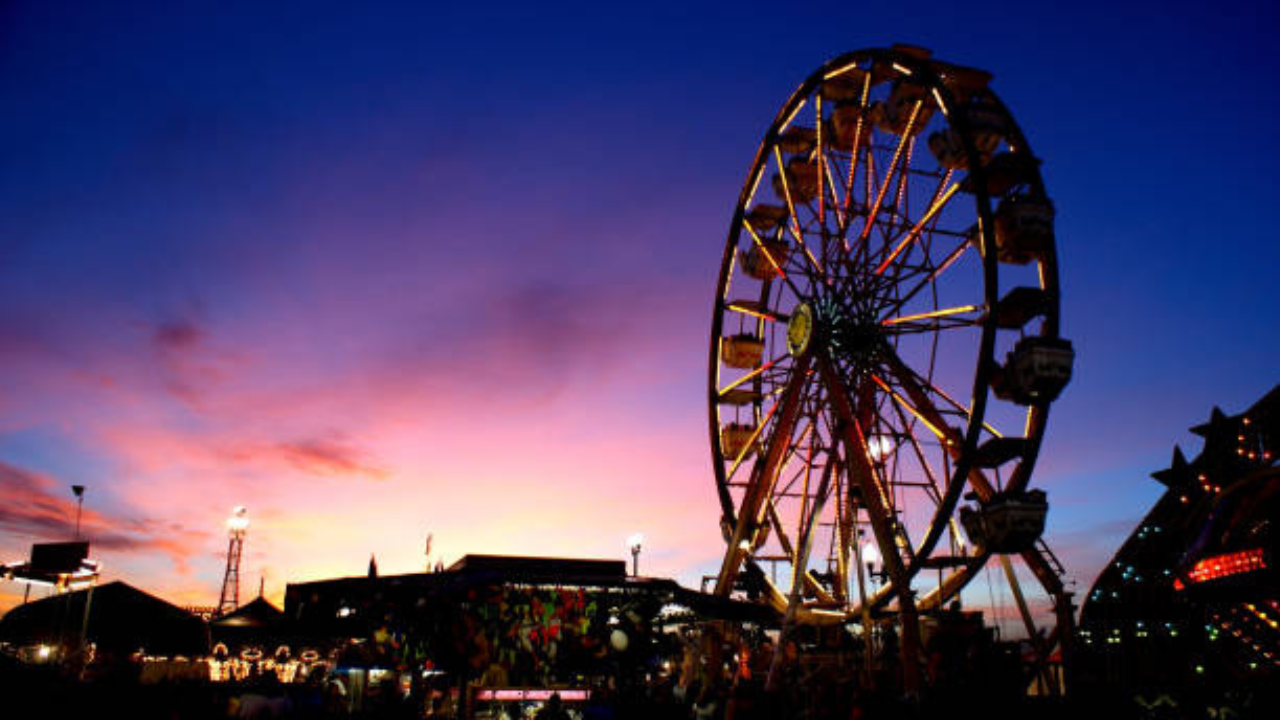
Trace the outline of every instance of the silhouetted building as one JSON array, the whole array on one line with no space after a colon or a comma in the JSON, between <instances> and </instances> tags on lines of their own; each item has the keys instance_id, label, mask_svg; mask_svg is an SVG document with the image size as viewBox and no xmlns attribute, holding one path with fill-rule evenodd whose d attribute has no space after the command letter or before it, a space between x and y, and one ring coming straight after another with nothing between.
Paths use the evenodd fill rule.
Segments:
<instances>
[{"instance_id":1,"label":"silhouetted building","mask_svg":"<svg viewBox=\"0 0 1280 720\"><path fill-rule=\"evenodd\" d=\"M212 643L225 645L232 654L237 655L245 647L256 647L270 651L279 645L288 643L289 638L284 627L282 611L273 605L263 597L259 596L228 614L209 621L209 627Z\"/></svg>"},{"instance_id":2,"label":"silhouetted building","mask_svg":"<svg viewBox=\"0 0 1280 720\"><path fill-rule=\"evenodd\" d=\"M197 655L206 652L208 647L205 626L201 619L176 606L120 581L115 581L90 589L64 593L17 606L0 619L0 640L19 648L40 645L55 647L78 647L82 633L86 642L95 644L97 651L126 655L142 650L152 654L171 655Z\"/></svg>"}]
</instances>

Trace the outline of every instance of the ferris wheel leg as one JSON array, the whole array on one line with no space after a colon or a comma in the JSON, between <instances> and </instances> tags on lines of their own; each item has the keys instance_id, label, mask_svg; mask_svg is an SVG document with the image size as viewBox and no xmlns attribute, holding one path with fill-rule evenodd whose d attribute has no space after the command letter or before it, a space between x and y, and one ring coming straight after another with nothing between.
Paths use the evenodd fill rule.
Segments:
<instances>
[{"instance_id":1,"label":"ferris wheel leg","mask_svg":"<svg viewBox=\"0 0 1280 720\"><path fill-rule=\"evenodd\" d=\"M809 364L807 356L798 359L792 371L790 381L780 401L781 410L766 451L753 466L751 480L737 518L737 522L724 558L714 593L725 598L730 594L744 559L754 544L767 507L770 492L779 472L789 438L797 420Z\"/></svg>"},{"instance_id":2,"label":"ferris wheel leg","mask_svg":"<svg viewBox=\"0 0 1280 720\"><path fill-rule=\"evenodd\" d=\"M1041 635L1032 617L1009 556L1000 553L999 559L1029 639L1035 648L1038 682L1047 690L1056 693L1050 666L1048 662L1052 644L1052 640Z\"/></svg>"},{"instance_id":3,"label":"ferris wheel leg","mask_svg":"<svg viewBox=\"0 0 1280 720\"><path fill-rule=\"evenodd\" d=\"M802 601L803 578L805 574L812 545L814 528L830 493L830 486L835 464L830 462L824 470L820 482L815 504L808 510L808 514L803 523L803 529L793 562L793 573L787 609L766 680L766 690L772 693L778 689L787 642L796 622L796 617Z\"/></svg>"},{"instance_id":4,"label":"ferris wheel leg","mask_svg":"<svg viewBox=\"0 0 1280 720\"><path fill-rule=\"evenodd\" d=\"M819 357L817 363L837 412L846 449L846 457L851 478L859 487L882 558L898 597L902 636L900 642L903 687L904 693L917 697L924 686L920 660L922 647L918 614L909 576L900 556L894 529L894 519L883 498L883 487L877 476L869 454L867 440L852 406L848 389L828 358Z\"/></svg>"},{"instance_id":5,"label":"ferris wheel leg","mask_svg":"<svg viewBox=\"0 0 1280 720\"><path fill-rule=\"evenodd\" d=\"M1072 600L1072 593L1063 590L1055 596L1055 608L1059 637L1058 645L1061 658L1060 668L1061 688L1064 695L1071 696L1072 692L1075 630L1075 615L1076 607Z\"/></svg>"}]
</instances>

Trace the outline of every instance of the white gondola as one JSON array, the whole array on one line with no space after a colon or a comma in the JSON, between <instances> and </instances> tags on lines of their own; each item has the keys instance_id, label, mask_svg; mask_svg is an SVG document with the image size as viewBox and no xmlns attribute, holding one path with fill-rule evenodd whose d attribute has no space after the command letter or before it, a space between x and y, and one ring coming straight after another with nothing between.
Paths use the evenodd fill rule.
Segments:
<instances>
[{"instance_id":1,"label":"white gondola","mask_svg":"<svg viewBox=\"0 0 1280 720\"><path fill-rule=\"evenodd\" d=\"M779 271L786 263L789 251L789 245L783 240L767 239L762 242L764 247L767 251L767 256L754 241L745 254L743 262L743 268L746 274L758 280L763 280L776 277Z\"/></svg>"},{"instance_id":2,"label":"white gondola","mask_svg":"<svg viewBox=\"0 0 1280 720\"><path fill-rule=\"evenodd\" d=\"M960 513L961 524L972 542L990 552L1005 554L1022 552L1031 549L1043 533L1048 507L1046 493L1037 489L1017 494L1002 494L975 507L962 507Z\"/></svg>"},{"instance_id":3,"label":"white gondola","mask_svg":"<svg viewBox=\"0 0 1280 720\"><path fill-rule=\"evenodd\" d=\"M721 354L724 364L730 368L747 369L753 369L761 365L764 349L764 343L762 339L754 335L744 333L722 338L721 343Z\"/></svg>"},{"instance_id":4,"label":"white gondola","mask_svg":"<svg viewBox=\"0 0 1280 720\"><path fill-rule=\"evenodd\" d=\"M720 434L721 449L724 457L731 461L755 451L758 447L758 443L754 441L755 428L749 424L729 422L722 426Z\"/></svg>"},{"instance_id":5,"label":"white gondola","mask_svg":"<svg viewBox=\"0 0 1280 720\"><path fill-rule=\"evenodd\" d=\"M992 389L998 398L1022 405L1044 404L1054 401L1071 379L1074 360L1074 351L1070 342L1064 339L1033 336L1022 339L1006 357L1006 364L995 371L992 378Z\"/></svg>"},{"instance_id":6,"label":"white gondola","mask_svg":"<svg viewBox=\"0 0 1280 720\"><path fill-rule=\"evenodd\" d=\"M1004 199L999 203L995 218L995 231L998 257L1001 262L1022 265L1045 256L1053 250L1054 236L1054 207L1048 200L1012 197Z\"/></svg>"}]
</instances>

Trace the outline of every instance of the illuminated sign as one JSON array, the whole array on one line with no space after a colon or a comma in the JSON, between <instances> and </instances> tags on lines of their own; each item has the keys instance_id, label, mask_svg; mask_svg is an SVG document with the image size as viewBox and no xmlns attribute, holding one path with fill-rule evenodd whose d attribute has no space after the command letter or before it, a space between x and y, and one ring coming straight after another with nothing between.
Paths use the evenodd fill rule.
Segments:
<instances>
[{"instance_id":1,"label":"illuminated sign","mask_svg":"<svg viewBox=\"0 0 1280 720\"><path fill-rule=\"evenodd\" d=\"M477 692L476 699L482 701L548 701L553 694L558 694L563 702L586 702L590 696L590 691L583 689L566 689L562 690L544 689L482 689Z\"/></svg>"},{"instance_id":2,"label":"illuminated sign","mask_svg":"<svg viewBox=\"0 0 1280 720\"><path fill-rule=\"evenodd\" d=\"M1201 583L1229 576L1265 569L1266 565L1262 549L1251 549L1216 556L1199 560L1185 576L1191 584ZM1181 579L1176 579L1173 586L1178 590L1183 590L1186 586Z\"/></svg>"}]
</instances>

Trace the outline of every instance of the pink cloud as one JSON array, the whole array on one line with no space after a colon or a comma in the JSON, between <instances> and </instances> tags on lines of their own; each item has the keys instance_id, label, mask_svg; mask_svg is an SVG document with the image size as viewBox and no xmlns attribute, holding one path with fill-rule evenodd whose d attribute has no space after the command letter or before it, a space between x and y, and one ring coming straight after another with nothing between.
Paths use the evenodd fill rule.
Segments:
<instances>
[{"instance_id":1,"label":"pink cloud","mask_svg":"<svg viewBox=\"0 0 1280 720\"><path fill-rule=\"evenodd\" d=\"M0 530L10 535L44 541L68 540L73 536L76 505L70 492L57 490L70 487L49 476L31 471L0 461ZM81 522L81 536L91 542L92 547L102 550L132 553L158 552L168 556L181 572L186 572L188 561L206 537L206 533L190 530L175 522L106 514L89 509L84 510Z\"/></svg>"},{"instance_id":2,"label":"pink cloud","mask_svg":"<svg viewBox=\"0 0 1280 720\"><path fill-rule=\"evenodd\" d=\"M339 434L326 437L282 443L272 447L287 463L302 471L317 475L336 476L362 476L380 480L390 476L390 471L376 465L365 451L355 447Z\"/></svg>"}]
</instances>

